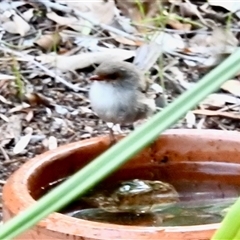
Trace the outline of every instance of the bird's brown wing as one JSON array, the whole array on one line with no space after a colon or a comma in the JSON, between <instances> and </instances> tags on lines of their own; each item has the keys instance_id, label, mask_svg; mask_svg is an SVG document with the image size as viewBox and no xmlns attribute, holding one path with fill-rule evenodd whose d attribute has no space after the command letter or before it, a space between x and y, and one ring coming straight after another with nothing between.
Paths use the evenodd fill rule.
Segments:
<instances>
[{"instance_id":1,"label":"bird's brown wing","mask_svg":"<svg viewBox=\"0 0 240 240\"><path fill-rule=\"evenodd\" d=\"M146 118L151 115L155 112L156 108L155 100L153 98L149 98L146 94L139 92L138 95L140 97L136 98L138 99L137 109L138 108L136 112L137 112L135 121Z\"/></svg>"}]
</instances>

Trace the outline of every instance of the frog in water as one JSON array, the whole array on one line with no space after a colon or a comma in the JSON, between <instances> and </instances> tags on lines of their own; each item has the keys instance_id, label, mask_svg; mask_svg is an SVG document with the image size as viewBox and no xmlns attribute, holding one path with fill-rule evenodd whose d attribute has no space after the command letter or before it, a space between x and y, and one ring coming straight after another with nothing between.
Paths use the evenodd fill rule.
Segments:
<instances>
[{"instance_id":1,"label":"frog in water","mask_svg":"<svg viewBox=\"0 0 240 240\"><path fill-rule=\"evenodd\" d=\"M121 186L116 186L110 189L96 190L91 194L82 199L93 207L97 207L108 212L122 212L145 213L149 213L166 208L178 202L179 198L178 194L174 187L171 184L160 181L143 180L135 179L119 183Z\"/></svg>"}]
</instances>

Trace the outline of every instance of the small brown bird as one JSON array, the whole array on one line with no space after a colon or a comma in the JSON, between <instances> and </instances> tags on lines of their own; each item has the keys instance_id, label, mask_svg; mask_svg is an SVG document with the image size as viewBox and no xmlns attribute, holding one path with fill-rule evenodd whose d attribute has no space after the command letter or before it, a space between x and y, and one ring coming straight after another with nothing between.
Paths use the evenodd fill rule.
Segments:
<instances>
[{"instance_id":1,"label":"small brown bird","mask_svg":"<svg viewBox=\"0 0 240 240\"><path fill-rule=\"evenodd\" d=\"M95 81L91 85L89 93L90 102L93 110L102 120L116 124L128 124L148 117L153 114L156 109L156 107L154 99L147 96L147 92L148 84L143 73L146 71L142 71L134 64L126 62L109 60L102 63L97 67L94 74L89 80Z\"/></svg>"},{"instance_id":2,"label":"small brown bird","mask_svg":"<svg viewBox=\"0 0 240 240\"><path fill-rule=\"evenodd\" d=\"M143 74L132 64L127 62L113 61L111 62L104 62L96 69L95 73L96 74L89 79L94 80L91 86L89 94L90 99L93 110L95 111L100 118L107 122L111 122L115 124L121 124L132 123L138 120L146 118L151 115L152 115L155 110L155 103L154 99L147 98L145 91L146 91L146 87Z\"/></svg>"}]
</instances>

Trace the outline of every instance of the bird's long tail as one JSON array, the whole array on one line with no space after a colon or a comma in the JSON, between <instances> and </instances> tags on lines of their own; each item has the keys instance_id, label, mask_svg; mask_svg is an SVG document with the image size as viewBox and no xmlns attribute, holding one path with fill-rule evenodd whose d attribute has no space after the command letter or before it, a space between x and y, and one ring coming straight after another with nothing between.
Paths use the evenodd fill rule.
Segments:
<instances>
[{"instance_id":1,"label":"bird's long tail","mask_svg":"<svg viewBox=\"0 0 240 240\"><path fill-rule=\"evenodd\" d=\"M133 63L142 71L145 73L149 71L150 69L156 62L160 56L162 52L162 49L160 45L153 41L152 42L144 44L137 49L136 55Z\"/></svg>"}]
</instances>

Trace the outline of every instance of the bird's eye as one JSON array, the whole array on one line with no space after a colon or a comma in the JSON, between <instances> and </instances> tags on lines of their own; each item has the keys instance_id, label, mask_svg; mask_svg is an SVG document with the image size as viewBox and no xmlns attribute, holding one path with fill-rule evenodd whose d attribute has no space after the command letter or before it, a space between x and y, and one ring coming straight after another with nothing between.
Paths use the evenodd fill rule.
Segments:
<instances>
[{"instance_id":1,"label":"bird's eye","mask_svg":"<svg viewBox=\"0 0 240 240\"><path fill-rule=\"evenodd\" d=\"M108 75L108 78L112 80L116 80L119 76L119 74L117 73L112 73Z\"/></svg>"}]
</instances>

